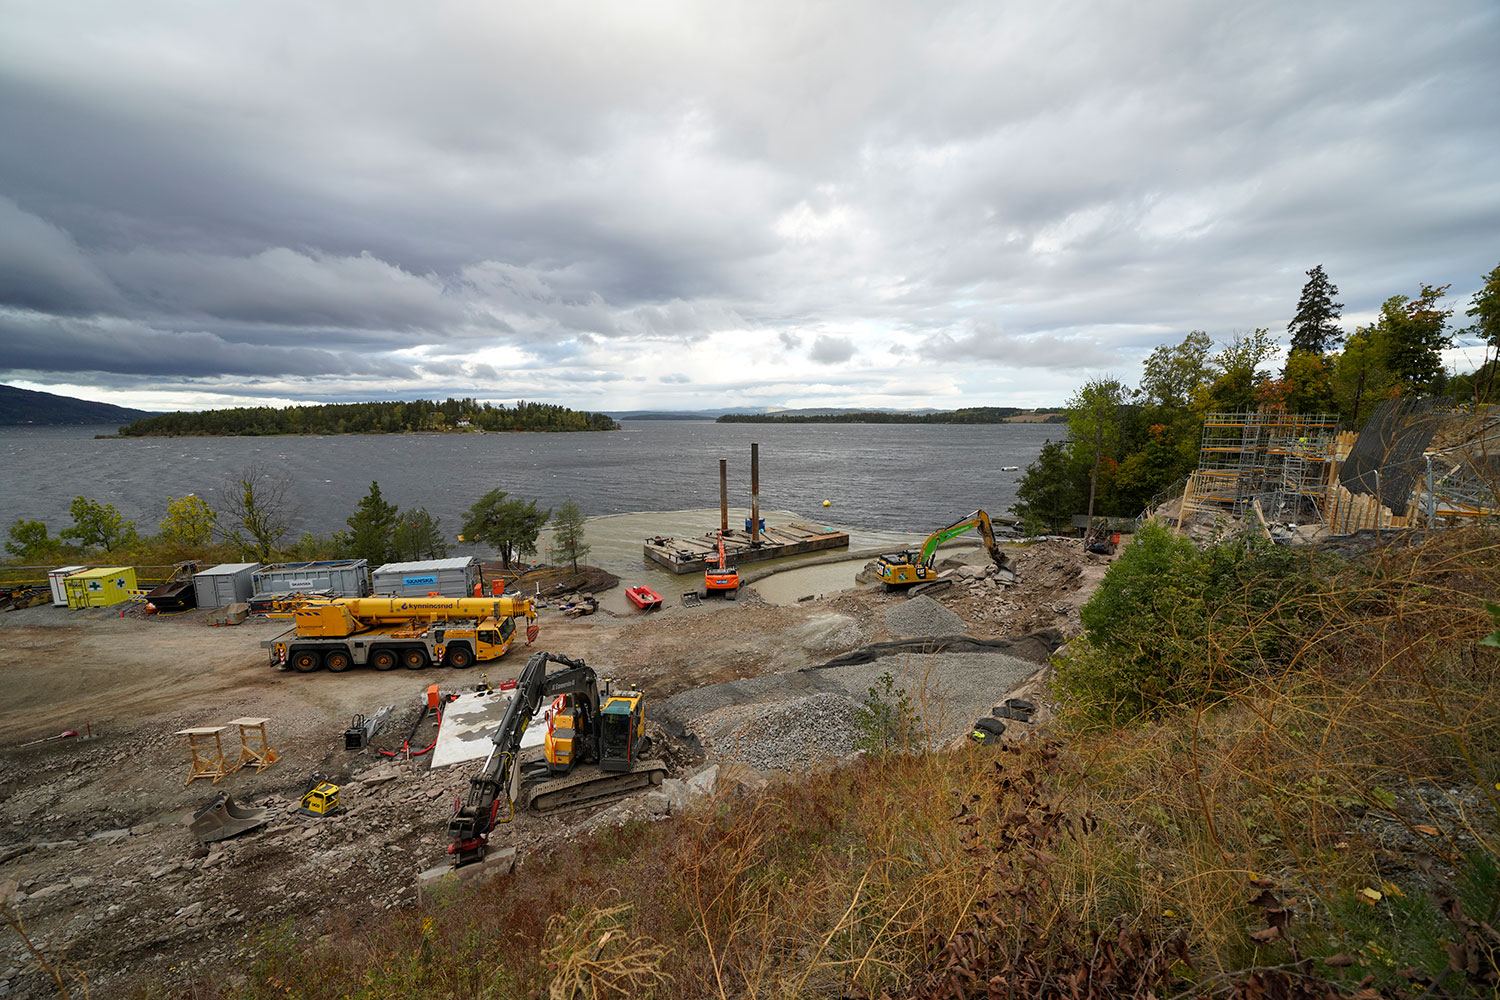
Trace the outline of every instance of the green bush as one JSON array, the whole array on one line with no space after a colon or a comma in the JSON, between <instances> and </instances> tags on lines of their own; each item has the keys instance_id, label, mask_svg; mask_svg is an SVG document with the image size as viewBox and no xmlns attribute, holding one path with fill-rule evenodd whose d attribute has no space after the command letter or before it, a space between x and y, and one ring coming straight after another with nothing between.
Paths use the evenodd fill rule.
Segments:
<instances>
[{"instance_id":1,"label":"green bush","mask_svg":"<svg viewBox=\"0 0 1500 1000\"><path fill-rule=\"evenodd\" d=\"M1158 522L1147 524L1109 569L1094 596L1080 609L1085 632L1058 666L1058 683L1077 711L1088 721L1116 724L1243 686L1250 678L1283 672L1292 665L1330 612L1323 599L1332 565L1310 549L1286 549L1249 535L1233 536L1203 551Z\"/></svg>"}]
</instances>

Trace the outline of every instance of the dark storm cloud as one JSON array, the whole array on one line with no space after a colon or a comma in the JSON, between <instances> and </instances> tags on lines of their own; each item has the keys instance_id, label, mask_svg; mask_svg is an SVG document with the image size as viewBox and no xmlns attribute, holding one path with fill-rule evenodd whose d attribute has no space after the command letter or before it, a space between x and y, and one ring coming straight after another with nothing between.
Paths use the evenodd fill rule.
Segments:
<instances>
[{"instance_id":1,"label":"dark storm cloud","mask_svg":"<svg viewBox=\"0 0 1500 1000\"><path fill-rule=\"evenodd\" d=\"M1193 330L1284 329L1308 267L1321 262L1339 286L1351 319L1424 282L1452 282L1459 312L1498 252L1500 138L1486 114L1500 88L1500 10L1487 0L1462 0L1430 12L1396 0L1339 4L874 3L484 7L328 9L307 20L305 8L273 1L206 8L190 19L169 3L17 6L0 23L0 370L131 378L149 370L194 392L218 375L237 392L336 398L383 378L415 392L472 381L487 390L609 391L611 406L705 403L720 387L750 402L778 403L798 394L955 393L946 368L1061 399L1087 368L1129 369L1155 344Z\"/></svg>"},{"instance_id":2,"label":"dark storm cloud","mask_svg":"<svg viewBox=\"0 0 1500 1000\"><path fill-rule=\"evenodd\" d=\"M197 378L215 375L298 375L411 377L411 367L383 358L371 358L348 352L334 352L312 348L261 348L248 351L207 332L155 330L129 321L89 320L5 311L0 313L0 365L11 370L59 373L93 372Z\"/></svg>"}]
</instances>

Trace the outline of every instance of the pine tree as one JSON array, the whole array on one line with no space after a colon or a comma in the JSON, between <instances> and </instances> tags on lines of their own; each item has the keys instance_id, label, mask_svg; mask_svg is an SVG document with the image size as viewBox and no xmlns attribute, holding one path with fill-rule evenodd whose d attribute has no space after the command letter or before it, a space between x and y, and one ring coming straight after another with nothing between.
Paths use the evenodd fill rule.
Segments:
<instances>
[{"instance_id":1,"label":"pine tree","mask_svg":"<svg viewBox=\"0 0 1500 1000\"><path fill-rule=\"evenodd\" d=\"M1337 321L1341 316L1342 303L1333 301L1339 290L1328 279L1321 264L1306 272L1309 279L1302 289L1296 313L1287 329L1291 336L1290 351L1321 355L1329 352L1344 340L1344 335Z\"/></svg>"},{"instance_id":2,"label":"pine tree","mask_svg":"<svg viewBox=\"0 0 1500 1000\"><path fill-rule=\"evenodd\" d=\"M578 573L578 560L588 553L589 547L584 541L584 518L577 503L570 499L564 502L559 508L553 522L553 546L556 556L561 559L571 561L574 573Z\"/></svg>"},{"instance_id":3,"label":"pine tree","mask_svg":"<svg viewBox=\"0 0 1500 1000\"><path fill-rule=\"evenodd\" d=\"M393 547L393 536L398 520L398 507L384 501L378 483L372 481L369 493L360 502L354 514L345 521L351 530L343 538L352 557L366 559L372 568L387 562Z\"/></svg>"}]
</instances>

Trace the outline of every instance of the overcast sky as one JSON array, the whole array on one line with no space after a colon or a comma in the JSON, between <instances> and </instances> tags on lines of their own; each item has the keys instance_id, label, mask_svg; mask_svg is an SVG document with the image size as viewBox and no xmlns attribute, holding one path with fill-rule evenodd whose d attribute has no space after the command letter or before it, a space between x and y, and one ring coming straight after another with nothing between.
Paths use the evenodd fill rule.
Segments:
<instances>
[{"instance_id":1,"label":"overcast sky","mask_svg":"<svg viewBox=\"0 0 1500 1000\"><path fill-rule=\"evenodd\" d=\"M1500 3L1473 2L813 3L181 3L0 0L0 381L153 409L452 395L550 401L585 409L843 406L1043 405L1061 402L1091 374L1136 379L1148 349L1202 328L1219 340L1262 326L1283 337L1307 270L1320 262L1343 293L1346 327L1368 319L1386 297L1448 282L1459 322L1483 274L1500 263Z\"/></svg>"}]
</instances>

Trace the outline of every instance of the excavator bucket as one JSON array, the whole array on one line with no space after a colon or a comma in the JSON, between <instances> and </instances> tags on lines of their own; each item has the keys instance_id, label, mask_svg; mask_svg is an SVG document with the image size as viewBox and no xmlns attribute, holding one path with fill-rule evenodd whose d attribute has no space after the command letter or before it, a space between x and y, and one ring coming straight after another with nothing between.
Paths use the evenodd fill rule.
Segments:
<instances>
[{"instance_id":1,"label":"excavator bucket","mask_svg":"<svg viewBox=\"0 0 1500 1000\"><path fill-rule=\"evenodd\" d=\"M221 792L194 814L190 829L203 844L231 837L269 822L270 812L269 808L240 806L226 793Z\"/></svg>"}]
</instances>

